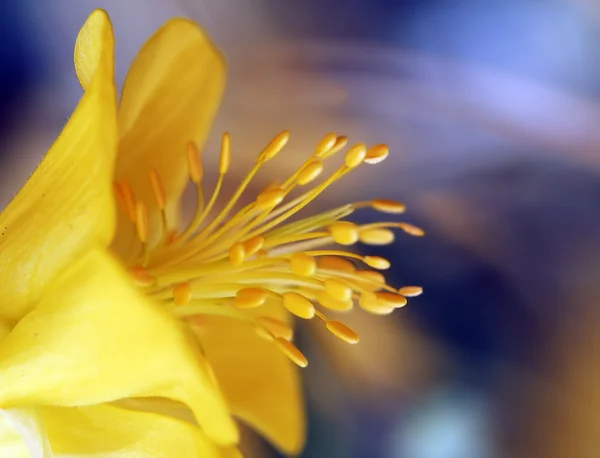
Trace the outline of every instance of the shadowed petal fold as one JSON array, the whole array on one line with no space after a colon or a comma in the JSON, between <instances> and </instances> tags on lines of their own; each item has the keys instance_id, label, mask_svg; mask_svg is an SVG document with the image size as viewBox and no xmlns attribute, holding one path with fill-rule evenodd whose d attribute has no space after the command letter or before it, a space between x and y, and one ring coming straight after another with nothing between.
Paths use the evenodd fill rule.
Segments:
<instances>
[{"instance_id":1,"label":"shadowed petal fold","mask_svg":"<svg viewBox=\"0 0 600 458\"><path fill-rule=\"evenodd\" d=\"M173 318L166 310L144 298L128 281L123 270L104 250L96 249L91 251L47 289L38 306L21 320L0 345L0 408L19 406L84 406L132 397L156 396L174 399L188 405L203 430L214 440L223 444L233 444L237 439L237 429L218 390L204 367L202 358L180 322Z\"/></svg>"},{"instance_id":2,"label":"shadowed petal fold","mask_svg":"<svg viewBox=\"0 0 600 458\"><path fill-rule=\"evenodd\" d=\"M283 452L289 454L298 454L303 447L306 435L303 399L297 367L272 343L258 336L250 324L224 317L204 316L199 333L200 341L213 368L217 379L234 414L260 432ZM279 306L271 307L263 306L256 312L285 321L287 313Z\"/></svg>"},{"instance_id":3,"label":"shadowed petal fold","mask_svg":"<svg viewBox=\"0 0 600 458\"><path fill-rule=\"evenodd\" d=\"M103 11L96 11L87 20L79 36L94 44L94 52L87 74L88 83L86 91L62 132L28 181L0 216L0 316L13 320L18 319L35 305L47 284L68 265L94 244L108 245L114 233L115 215L112 181L116 152L116 96L113 78L113 35L109 19Z\"/></svg>"}]
</instances>

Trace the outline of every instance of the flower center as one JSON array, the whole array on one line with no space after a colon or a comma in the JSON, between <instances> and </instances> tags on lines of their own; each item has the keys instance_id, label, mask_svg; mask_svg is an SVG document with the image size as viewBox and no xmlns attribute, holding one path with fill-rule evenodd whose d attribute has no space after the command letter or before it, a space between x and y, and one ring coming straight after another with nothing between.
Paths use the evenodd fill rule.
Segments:
<instances>
[{"instance_id":1,"label":"flower center","mask_svg":"<svg viewBox=\"0 0 600 458\"><path fill-rule=\"evenodd\" d=\"M408 223L386 221L360 225L342 220L358 209L369 208L388 214L401 214L406 209L402 203L384 199L347 204L313 216L295 219L296 215L333 183L364 163L377 164L388 156L388 146L380 144L368 148L361 142L347 149L343 162L330 176L294 197L293 192L312 184L324 171L324 162L346 147L347 138L329 133L318 143L312 155L282 184L268 186L248 205L240 205L240 200L254 176L265 163L275 158L288 142L289 134L286 130L279 134L262 150L250 172L219 211L215 208L231 159L230 136L225 133L222 138L218 178L211 198L205 199L203 184L203 167L197 148L191 142L186 150L189 179L196 188L197 200L196 211L186 226L179 232L171 231L165 210L166 198L160 173L153 168L149 172L155 203L161 212L160 236L152 238L145 203L136 200L132 188L125 182L115 184L115 196L135 228L137 252L129 269L135 281L151 299L163 302L177 316L185 319L205 315L222 315L250 322L258 334L275 342L290 359L300 366L307 365L306 357L291 343L293 332L287 323L260 314L260 308L269 303L279 304L297 317L308 320L317 317L333 335L349 343L358 343L359 336L341 321L328 318L322 310L341 312L352 309L355 302L368 313L387 314L407 303L406 297L420 295L422 288L411 286L397 289L387 284L380 271L390 268L389 260L378 256L365 256L328 246L333 245L351 246L358 242L368 245L386 245L393 242L395 235L392 229L398 229L410 235L421 236L424 231Z\"/></svg>"}]
</instances>

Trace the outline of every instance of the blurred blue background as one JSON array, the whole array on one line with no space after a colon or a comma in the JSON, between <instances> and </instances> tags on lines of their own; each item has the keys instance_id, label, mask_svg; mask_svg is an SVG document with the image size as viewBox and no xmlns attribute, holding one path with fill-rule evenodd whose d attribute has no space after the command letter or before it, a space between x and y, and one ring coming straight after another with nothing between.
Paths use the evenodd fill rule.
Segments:
<instances>
[{"instance_id":1,"label":"blurred blue background","mask_svg":"<svg viewBox=\"0 0 600 458\"><path fill-rule=\"evenodd\" d=\"M323 133L333 130L364 142L387 142L393 153L387 165L358 173L353 186L334 188L320 205L384 196L407 202L410 220L426 229L427 238L402 238L390 249L379 250L393 261L390 284L422 284L426 293L389 318L353 314L348 320L362 336L361 346L349 348L313 328L302 328L300 344L312 363L304 373L311 431L304 457L395 458L597 457L600 449L600 181L600 3L592 0L309 0L298 2L267 0L7 1L0 3L0 207L6 204L34 167L64 123L81 94L70 63L76 31L94 7L106 8L112 17L117 41L117 78L121 82L134 53L155 28L172 15L186 15L202 23L228 55L230 66L229 88L212 137L227 129L250 155L236 158L241 174L257 149L282 128L291 129L296 150L308 149ZM260 440L249 440L247 447L258 456L277 456Z\"/></svg>"}]
</instances>

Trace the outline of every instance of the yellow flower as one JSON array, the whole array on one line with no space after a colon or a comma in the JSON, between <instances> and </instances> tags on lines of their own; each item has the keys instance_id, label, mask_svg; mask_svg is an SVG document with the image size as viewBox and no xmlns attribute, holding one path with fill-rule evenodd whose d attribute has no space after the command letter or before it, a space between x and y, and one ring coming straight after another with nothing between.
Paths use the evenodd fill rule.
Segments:
<instances>
[{"instance_id":1,"label":"yellow flower","mask_svg":"<svg viewBox=\"0 0 600 458\"><path fill-rule=\"evenodd\" d=\"M386 314L406 303L405 296L420 294L420 287L394 289L377 270L389 268L388 260L323 247L334 242L342 245L391 243L394 227L416 236L423 231L407 223L377 223L360 226L341 220L362 206L388 213L401 213L405 207L391 200L378 200L349 204L318 215L289 222L292 217L333 183L361 164L379 162L389 154L386 146L357 144L347 149L341 166L319 184L294 196L297 189L311 184L324 170L324 161L345 148L347 138L328 133L297 173L244 202L244 191L262 164L275 158L288 141L289 133L282 132L259 154L254 168L224 205L216 204L231 160L229 134L223 136L217 184L210 197L203 195L203 169L197 147L205 140L224 88L225 64L221 54L194 23L178 18L165 23L142 48L127 74L118 108L113 78L113 36L108 16L99 10L91 14L78 36L75 48L76 73L85 93L70 120L38 168L0 217L0 456L42 456L50 450L57 456L234 456L238 435L230 413L254 427L285 453L295 454L302 448L305 433L301 394L295 364L305 367L307 360L293 344L290 316L320 319L333 335L354 344L359 337L340 321L327 318L322 310L351 310L355 301L369 313ZM188 179L197 187L196 213L187 224L180 224L180 200Z\"/></svg>"}]
</instances>

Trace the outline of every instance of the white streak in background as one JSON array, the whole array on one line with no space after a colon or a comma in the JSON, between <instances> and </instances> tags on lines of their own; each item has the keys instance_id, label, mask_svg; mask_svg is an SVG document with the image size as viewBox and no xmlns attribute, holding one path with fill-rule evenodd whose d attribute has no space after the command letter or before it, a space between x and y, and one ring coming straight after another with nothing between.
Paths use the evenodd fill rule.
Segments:
<instances>
[{"instance_id":1,"label":"white streak in background","mask_svg":"<svg viewBox=\"0 0 600 458\"><path fill-rule=\"evenodd\" d=\"M277 18L269 16L264 2L201 0L162 1L158 0L56 0L50 4L36 4L32 26L56 70L55 84L48 86L41 111L32 109L33 126L40 113L53 117L53 131L42 133L47 144L67 118L81 93L72 70L72 46L78 30L88 13L95 7L105 8L112 17L116 38L117 80L121 82L130 63L144 40L166 19L175 15L187 15L203 24L227 54L230 66L228 90L205 154L208 168L216 165L219 133L228 129L232 134L237 173L244 173L263 145L280 129L292 129L292 141L284 159L272 165L279 174L289 172L308 154L321 135L331 130L350 135L352 141L386 142L393 152L386 167L374 167L354 175L361 180L413 187L461 172L467 168L525 154L553 155L598 166L600 141L600 107L593 100L537 80L520 77L462 61L453 61L436 56L419 54L395 47L367 46L363 43L336 43L291 40L276 27ZM38 161L44 151L27 151ZM553 66L560 69L558 56Z\"/></svg>"}]
</instances>

